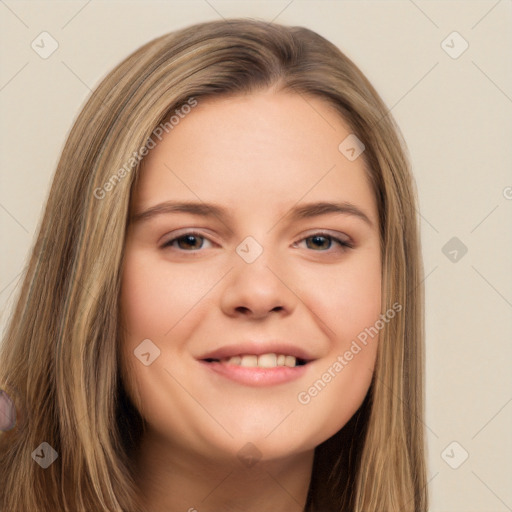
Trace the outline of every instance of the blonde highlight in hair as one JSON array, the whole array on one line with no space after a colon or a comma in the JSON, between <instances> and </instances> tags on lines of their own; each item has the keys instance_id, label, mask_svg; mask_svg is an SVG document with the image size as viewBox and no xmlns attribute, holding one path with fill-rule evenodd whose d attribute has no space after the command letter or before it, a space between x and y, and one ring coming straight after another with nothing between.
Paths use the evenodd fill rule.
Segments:
<instances>
[{"instance_id":1,"label":"blonde highlight in hair","mask_svg":"<svg viewBox=\"0 0 512 512\"><path fill-rule=\"evenodd\" d=\"M404 310L381 331L372 385L362 406L343 429L316 449L306 512L422 512L427 510L423 414L423 287L415 192L404 143L389 111L365 76L338 48L311 30L244 19L232 19L198 24L154 39L125 59L98 86L76 120L61 155L37 237L0 353L0 385L15 402L19 419L14 429L0 434L0 511L143 511L130 461L145 425L125 393L120 372L119 342L124 333L119 317L119 294L125 235L131 194L141 165L135 156L147 143L156 127L193 97L196 101L221 95L241 94L272 87L292 93L323 98L336 110L366 147L364 158L378 206L382 256L382 298L383 312L398 302ZM34 463L30 454L44 441L57 451L58 459L45 470Z\"/></svg>"}]
</instances>

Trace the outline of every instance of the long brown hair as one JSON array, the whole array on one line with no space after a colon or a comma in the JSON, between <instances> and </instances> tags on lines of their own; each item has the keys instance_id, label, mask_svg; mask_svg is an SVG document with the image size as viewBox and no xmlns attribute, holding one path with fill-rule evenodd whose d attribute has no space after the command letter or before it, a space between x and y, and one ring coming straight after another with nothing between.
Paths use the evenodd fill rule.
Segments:
<instances>
[{"instance_id":1,"label":"long brown hair","mask_svg":"<svg viewBox=\"0 0 512 512\"><path fill-rule=\"evenodd\" d=\"M311 30L244 19L233 19L199 24L159 37L137 50L110 72L90 97L71 130L58 165L40 228L0 353L0 385L16 404L17 424L7 432L0 433L0 509L4 511L141 511L129 457L140 436L143 422L125 394L119 372L119 307L120 273L130 197L140 165L141 148L146 147L155 129L191 100L227 94L243 94L273 86L297 94L325 99L335 108L366 147L363 156L378 205L382 254L382 312L398 302L404 310L381 331L373 382L363 404L344 429L317 448L306 510L312 512L422 512L427 510L423 415L423 302L422 271L414 186L402 136L384 103L359 68L335 46ZM59 456L46 470L34 462L33 453L45 441Z\"/></svg>"}]
</instances>

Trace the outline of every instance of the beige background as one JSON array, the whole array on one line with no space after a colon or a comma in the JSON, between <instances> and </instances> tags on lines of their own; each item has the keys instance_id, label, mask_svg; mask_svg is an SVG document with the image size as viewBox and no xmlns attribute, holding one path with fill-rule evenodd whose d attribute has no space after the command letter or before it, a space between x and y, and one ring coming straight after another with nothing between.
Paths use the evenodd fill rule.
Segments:
<instances>
[{"instance_id":1,"label":"beige background","mask_svg":"<svg viewBox=\"0 0 512 512\"><path fill-rule=\"evenodd\" d=\"M76 114L94 86L119 61L142 44L159 35L196 22L236 16L248 16L309 27L331 40L360 66L384 98L400 126L408 144L419 191L427 303L427 415L430 488L433 512L499 512L512 510L512 346L512 274L510 266L512 250L512 7L511 0L451 2L425 0L407 1L308 1L304 0L240 1L206 0L176 1L4 1L0 3L1 64L0 77L1 137L0 218L0 294L1 328L5 325L61 149ZM30 46L42 31L48 31L60 46L48 59L42 59ZM440 45L455 30L470 44L464 53L454 60ZM469 251L454 263L441 250L453 236L457 237ZM452 53L462 48L463 41L452 37L446 41ZM470 457L455 470L466 453Z\"/></svg>"}]
</instances>

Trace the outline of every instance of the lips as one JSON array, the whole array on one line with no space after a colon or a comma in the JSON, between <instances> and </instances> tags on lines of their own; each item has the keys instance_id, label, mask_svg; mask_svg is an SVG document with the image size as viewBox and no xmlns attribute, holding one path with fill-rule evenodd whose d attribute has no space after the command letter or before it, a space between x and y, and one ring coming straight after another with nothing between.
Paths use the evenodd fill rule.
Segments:
<instances>
[{"instance_id":1,"label":"lips","mask_svg":"<svg viewBox=\"0 0 512 512\"><path fill-rule=\"evenodd\" d=\"M225 346L198 357L199 362L214 375L218 375L240 384L251 386L270 386L290 382L299 378L309 369L309 364L315 359L310 353L299 347L276 341L269 342L250 342L233 345Z\"/></svg>"}]
</instances>

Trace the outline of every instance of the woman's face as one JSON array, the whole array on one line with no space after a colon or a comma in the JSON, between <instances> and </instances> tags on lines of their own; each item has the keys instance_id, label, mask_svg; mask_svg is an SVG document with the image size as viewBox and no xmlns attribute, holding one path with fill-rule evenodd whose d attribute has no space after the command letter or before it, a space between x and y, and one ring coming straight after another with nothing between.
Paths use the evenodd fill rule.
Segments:
<instances>
[{"instance_id":1,"label":"woman's face","mask_svg":"<svg viewBox=\"0 0 512 512\"><path fill-rule=\"evenodd\" d=\"M352 132L324 100L287 93L266 91L250 95L203 100L168 133L147 156L133 198L122 279L121 306L125 329L123 344L123 373L128 392L147 424L149 434L184 456L195 454L213 458L250 457L271 460L309 451L342 428L362 403L370 385L379 335L369 330L379 319L381 304L381 268L377 206L358 149L351 138L339 145Z\"/></svg>"}]
</instances>

